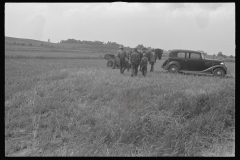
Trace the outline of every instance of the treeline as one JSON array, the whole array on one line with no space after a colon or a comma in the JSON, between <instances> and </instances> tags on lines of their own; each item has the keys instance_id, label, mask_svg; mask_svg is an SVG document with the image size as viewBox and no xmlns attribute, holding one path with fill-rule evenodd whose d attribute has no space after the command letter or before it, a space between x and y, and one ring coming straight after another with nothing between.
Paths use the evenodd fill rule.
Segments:
<instances>
[{"instance_id":1,"label":"treeline","mask_svg":"<svg viewBox=\"0 0 240 160\"><path fill-rule=\"evenodd\" d=\"M225 58L229 58L227 57L232 58L236 58L232 55L228 56L223 54L222 52L218 52L217 56L220 57Z\"/></svg>"},{"instance_id":2,"label":"treeline","mask_svg":"<svg viewBox=\"0 0 240 160\"><path fill-rule=\"evenodd\" d=\"M60 43L77 43L81 44L94 45L102 45L113 46L118 47L122 45L117 43L116 42L112 42L108 41L109 42L105 43L101 41L92 41L82 40L84 41L72 39L68 39L66 40L61 40Z\"/></svg>"}]
</instances>

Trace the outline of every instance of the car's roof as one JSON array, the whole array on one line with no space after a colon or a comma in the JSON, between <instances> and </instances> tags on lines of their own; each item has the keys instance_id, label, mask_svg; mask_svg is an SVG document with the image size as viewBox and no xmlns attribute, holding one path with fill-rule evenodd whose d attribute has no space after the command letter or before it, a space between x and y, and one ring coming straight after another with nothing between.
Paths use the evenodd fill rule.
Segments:
<instances>
[{"instance_id":1,"label":"car's roof","mask_svg":"<svg viewBox=\"0 0 240 160\"><path fill-rule=\"evenodd\" d=\"M189 50L185 49L173 49L169 51L172 52L181 51L188 52L196 52L201 53L202 51Z\"/></svg>"}]
</instances>

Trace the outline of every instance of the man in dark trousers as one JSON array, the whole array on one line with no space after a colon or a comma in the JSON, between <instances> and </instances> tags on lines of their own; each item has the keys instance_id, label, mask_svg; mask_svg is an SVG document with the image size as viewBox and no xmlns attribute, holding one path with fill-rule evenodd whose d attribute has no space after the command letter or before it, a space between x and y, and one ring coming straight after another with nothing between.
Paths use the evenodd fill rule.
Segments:
<instances>
[{"instance_id":1,"label":"man in dark trousers","mask_svg":"<svg viewBox=\"0 0 240 160\"><path fill-rule=\"evenodd\" d=\"M131 67L131 64L130 57L132 53L132 51L129 51L127 52L128 62L127 70L128 72Z\"/></svg>"},{"instance_id":2,"label":"man in dark trousers","mask_svg":"<svg viewBox=\"0 0 240 160\"><path fill-rule=\"evenodd\" d=\"M146 58L148 58L147 53L147 48L144 47L142 50L142 55L141 60L143 58L143 54L145 54ZM140 63L140 65L141 65L141 64Z\"/></svg>"},{"instance_id":3,"label":"man in dark trousers","mask_svg":"<svg viewBox=\"0 0 240 160\"><path fill-rule=\"evenodd\" d=\"M147 72L147 66L148 60L146 56L146 53L143 53L143 58L141 60L140 64L142 67L142 74L145 78L145 76Z\"/></svg>"},{"instance_id":4,"label":"man in dark trousers","mask_svg":"<svg viewBox=\"0 0 240 160\"><path fill-rule=\"evenodd\" d=\"M143 51L141 49L140 51L138 50L139 55L140 57L140 61L142 59L143 55ZM142 71L142 67L140 63L139 67L139 71Z\"/></svg>"},{"instance_id":5,"label":"man in dark trousers","mask_svg":"<svg viewBox=\"0 0 240 160\"><path fill-rule=\"evenodd\" d=\"M131 65L132 71L131 75L133 78L134 75L137 76L139 63L140 63L140 56L138 52L137 53L137 48L135 48L133 53L131 55Z\"/></svg>"},{"instance_id":6,"label":"man in dark trousers","mask_svg":"<svg viewBox=\"0 0 240 160\"><path fill-rule=\"evenodd\" d=\"M149 47L147 48L146 48L144 53L146 53L146 57L148 58L149 64L150 62L150 58L151 48Z\"/></svg>"},{"instance_id":7,"label":"man in dark trousers","mask_svg":"<svg viewBox=\"0 0 240 160\"><path fill-rule=\"evenodd\" d=\"M123 74L125 69L126 63L125 58L127 58L127 56L126 52L123 48L122 46L118 47L121 49L119 50L117 55L120 59L120 73Z\"/></svg>"},{"instance_id":8,"label":"man in dark trousers","mask_svg":"<svg viewBox=\"0 0 240 160\"><path fill-rule=\"evenodd\" d=\"M151 72L153 72L154 68L154 64L156 61L156 55L154 49L152 49L149 56L149 61L151 65L150 73Z\"/></svg>"}]
</instances>

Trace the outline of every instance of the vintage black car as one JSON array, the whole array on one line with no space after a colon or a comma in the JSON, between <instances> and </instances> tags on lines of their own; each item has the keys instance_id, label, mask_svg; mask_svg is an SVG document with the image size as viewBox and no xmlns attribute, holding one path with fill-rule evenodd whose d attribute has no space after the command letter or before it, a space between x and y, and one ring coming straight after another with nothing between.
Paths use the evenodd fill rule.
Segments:
<instances>
[{"instance_id":1,"label":"vintage black car","mask_svg":"<svg viewBox=\"0 0 240 160\"><path fill-rule=\"evenodd\" d=\"M210 74L216 76L223 77L227 73L227 69L223 61L214 59L206 59L202 51L185 50L181 49L174 49L169 52L169 58L163 63L162 68L169 71L169 72L174 73L180 72L187 73L206 74Z\"/></svg>"}]
</instances>

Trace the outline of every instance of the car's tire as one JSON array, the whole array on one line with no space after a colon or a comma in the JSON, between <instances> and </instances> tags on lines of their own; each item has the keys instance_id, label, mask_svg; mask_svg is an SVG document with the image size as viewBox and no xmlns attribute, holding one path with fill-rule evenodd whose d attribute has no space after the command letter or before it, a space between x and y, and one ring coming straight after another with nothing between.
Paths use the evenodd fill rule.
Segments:
<instances>
[{"instance_id":1,"label":"car's tire","mask_svg":"<svg viewBox=\"0 0 240 160\"><path fill-rule=\"evenodd\" d=\"M170 73L178 73L179 69L177 65L171 65L168 70Z\"/></svg>"},{"instance_id":2,"label":"car's tire","mask_svg":"<svg viewBox=\"0 0 240 160\"><path fill-rule=\"evenodd\" d=\"M107 62L107 67L112 68L114 69L115 67L114 62L110 60Z\"/></svg>"},{"instance_id":3,"label":"car's tire","mask_svg":"<svg viewBox=\"0 0 240 160\"><path fill-rule=\"evenodd\" d=\"M216 68L213 72L213 75L219 77L224 77L225 75L225 74L224 70L220 68Z\"/></svg>"}]
</instances>

